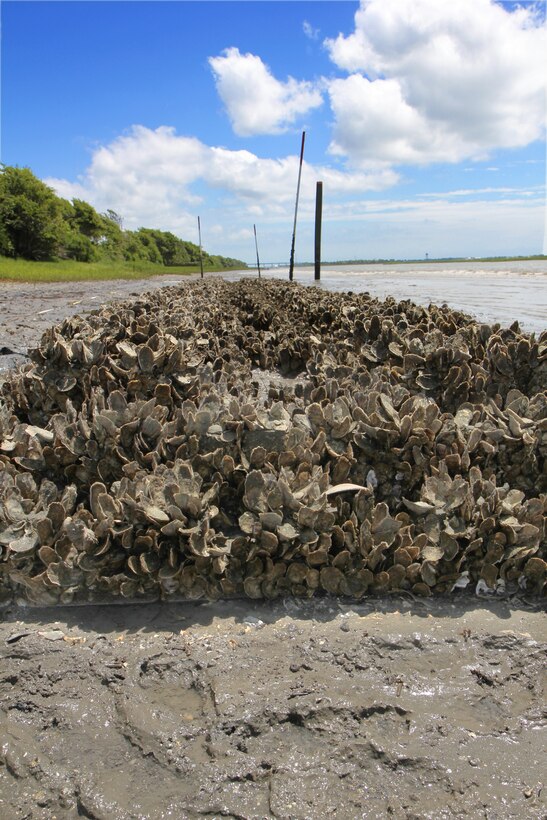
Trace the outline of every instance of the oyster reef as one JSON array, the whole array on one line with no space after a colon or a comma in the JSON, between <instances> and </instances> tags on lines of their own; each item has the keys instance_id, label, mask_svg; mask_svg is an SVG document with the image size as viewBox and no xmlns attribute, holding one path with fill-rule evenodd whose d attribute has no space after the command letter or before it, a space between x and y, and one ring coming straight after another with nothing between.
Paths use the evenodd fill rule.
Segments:
<instances>
[{"instance_id":1,"label":"oyster reef","mask_svg":"<svg viewBox=\"0 0 547 820\"><path fill-rule=\"evenodd\" d=\"M516 321L510 328L486 325L448 308L328 292L275 281L224 282L216 279L169 288L68 320L46 332L25 368L7 375L0 404L0 597L44 604L108 600L118 596L130 599L309 596L323 592L355 598L397 589L424 596L470 588L485 592L543 594L546 581L547 332L537 338L521 332Z\"/></svg>"}]
</instances>

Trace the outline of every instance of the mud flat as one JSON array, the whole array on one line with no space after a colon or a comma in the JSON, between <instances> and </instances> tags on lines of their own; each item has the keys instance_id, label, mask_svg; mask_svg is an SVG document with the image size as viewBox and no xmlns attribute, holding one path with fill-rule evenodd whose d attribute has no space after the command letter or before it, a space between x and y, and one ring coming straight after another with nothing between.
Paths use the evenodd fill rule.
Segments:
<instances>
[{"instance_id":1,"label":"mud flat","mask_svg":"<svg viewBox=\"0 0 547 820\"><path fill-rule=\"evenodd\" d=\"M348 605L331 600L261 604L237 602L16 610L5 611L0 628L0 816L9 820L89 817L99 820L156 820L171 817L322 819L326 818L498 818L542 819L547 813L544 755L547 740L544 662L547 636L544 614L510 607L506 602L467 601L419 603L396 599Z\"/></svg>"}]
</instances>

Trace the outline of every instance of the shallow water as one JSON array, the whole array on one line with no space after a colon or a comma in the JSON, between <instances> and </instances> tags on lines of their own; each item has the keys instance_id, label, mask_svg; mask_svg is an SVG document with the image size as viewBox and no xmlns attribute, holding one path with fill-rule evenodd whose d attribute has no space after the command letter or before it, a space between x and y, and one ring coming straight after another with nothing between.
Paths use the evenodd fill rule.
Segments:
<instances>
[{"instance_id":1,"label":"shallow water","mask_svg":"<svg viewBox=\"0 0 547 820\"><path fill-rule=\"evenodd\" d=\"M384 265L379 264L361 265L323 265L321 273L321 283L314 283L314 267L296 267L294 280L302 284L315 286L334 291L370 292L372 296L384 299L389 295L399 300L409 299L418 304L425 305L447 303L450 307L472 314L480 321L508 325L518 320L522 329L528 332L540 333L547 328L547 259L510 262L460 262ZM288 278L288 266L264 270L264 276L276 278ZM256 270L227 273L224 278L233 279L257 275Z\"/></svg>"}]
</instances>

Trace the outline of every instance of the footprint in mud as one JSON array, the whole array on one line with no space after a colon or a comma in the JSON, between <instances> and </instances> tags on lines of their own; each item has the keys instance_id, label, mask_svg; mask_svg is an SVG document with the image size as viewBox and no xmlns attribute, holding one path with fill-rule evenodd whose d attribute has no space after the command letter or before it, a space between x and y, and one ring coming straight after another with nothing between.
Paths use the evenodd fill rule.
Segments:
<instances>
[{"instance_id":1,"label":"footprint in mud","mask_svg":"<svg viewBox=\"0 0 547 820\"><path fill-rule=\"evenodd\" d=\"M189 659L175 659L169 656L154 656L141 662L136 683L138 688L131 695L148 704L151 710L173 715L179 723L181 718L188 722L199 719L211 710L212 704L194 663Z\"/></svg>"},{"instance_id":2,"label":"footprint in mud","mask_svg":"<svg viewBox=\"0 0 547 820\"><path fill-rule=\"evenodd\" d=\"M214 711L209 693L201 691L204 685L196 681L196 671L193 663L186 658L178 660L168 656L155 656L141 661L134 676L128 676L122 691L115 700L119 729L130 742L144 754L177 771L186 771L208 760L205 743L209 714Z\"/></svg>"}]
</instances>

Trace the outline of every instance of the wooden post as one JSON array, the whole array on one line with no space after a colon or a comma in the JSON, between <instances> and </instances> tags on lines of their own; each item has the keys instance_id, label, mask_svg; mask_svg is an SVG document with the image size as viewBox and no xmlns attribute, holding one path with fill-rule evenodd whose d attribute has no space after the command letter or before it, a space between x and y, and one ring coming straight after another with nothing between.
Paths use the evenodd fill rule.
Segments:
<instances>
[{"instance_id":1,"label":"wooden post","mask_svg":"<svg viewBox=\"0 0 547 820\"><path fill-rule=\"evenodd\" d=\"M259 257L259 253L257 239L256 225L253 225L254 230L254 234L256 251L257 262L258 274L258 278L261 278L260 262Z\"/></svg>"},{"instance_id":2,"label":"wooden post","mask_svg":"<svg viewBox=\"0 0 547 820\"><path fill-rule=\"evenodd\" d=\"M315 222L315 275L314 277L315 281L320 281L321 265L321 238L322 216L323 181L317 181L316 186L316 199Z\"/></svg>"},{"instance_id":3,"label":"wooden post","mask_svg":"<svg viewBox=\"0 0 547 820\"><path fill-rule=\"evenodd\" d=\"M201 233L200 222L200 218L198 215L198 226L199 244L200 266L200 273L202 280L204 276L203 264L202 247Z\"/></svg>"},{"instance_id":4,"label":"wooden post","mask_svg":"<svg viewBox=\"0 0 547 820\"><path fill-rule=\"evenodd\" d=\"M300 185L304 151L305 137L305 130L302 133L302 139L300 157L298 178L295 208L293 231L291 249L289 271L289 278L291 282L293 280L294 272L295 239L298 207Z\"/></svg>"}]
</instances>

